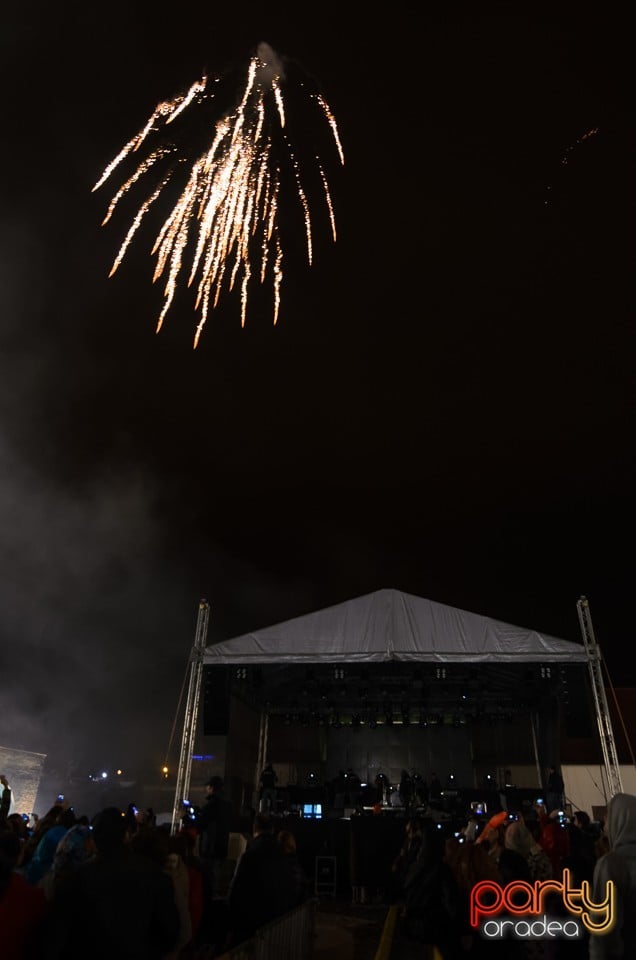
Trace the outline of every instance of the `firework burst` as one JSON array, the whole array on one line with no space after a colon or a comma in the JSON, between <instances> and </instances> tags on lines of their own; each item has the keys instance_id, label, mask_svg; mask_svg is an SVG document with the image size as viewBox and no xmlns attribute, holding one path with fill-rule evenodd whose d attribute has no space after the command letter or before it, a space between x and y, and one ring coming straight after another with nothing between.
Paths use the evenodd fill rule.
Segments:
<instances>
[{"instance_id":1,"label":"firework burst","mask_svg":"<svg viewBox=\"0 0 636 960\"><path fill-rule=\"evenodd\" d=\"M137 153L142 157L111 199L103 224L110 220L119 202L141 180L153 179L152 189L137 211L112 266L111 275L117 270L148 211L169 185L177 184L177 199L156 236L152 252L156 259L153 281L164 278L164 299L157 326L159 332L172 303L181 278L187 274L187 284L196 286L195 310L199 315L193 342L195 349L211 309L216 308L222 291L241 287L241 326L245 325L250 284L254 277L262 283L271 276L273 288L273 323L277 323L283 274L283 250L279 213L287 173L302 214L308 263L312 264L313 250L309 195L299 161L290 138L285 89L288 83L284 64L268 44L260 43L248 66L236 107L218 113L223 87L220 77L211 82L206 75L192 84L187 93L158 104L143 128L124 146L93 187L94 192ZM341 165L345 160L334 116L322 94L313 89L308 92L310 104L327 125ZM326 209L331 235L336 240L335 216L327 178L319 154L313 153L313 165ZM297 85L307 106L307 77ZM194 114L194 125L185 120Z\"/></svg>"}]
</instances>

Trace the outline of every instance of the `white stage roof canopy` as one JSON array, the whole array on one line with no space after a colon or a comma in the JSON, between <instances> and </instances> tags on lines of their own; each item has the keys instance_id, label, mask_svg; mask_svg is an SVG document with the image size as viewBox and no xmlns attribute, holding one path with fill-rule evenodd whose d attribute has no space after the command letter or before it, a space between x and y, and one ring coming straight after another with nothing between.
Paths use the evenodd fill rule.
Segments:
<instances>
[{"instance_id":1,"label":"white stage roof canopy","mask_svg":"<svg viewBox=\"0 0 636 960\"><path fill-rule=\"evenodd\" d=\"M375 592L207 647L204 653L204 665L238 664L411 661L430 662L501 662L512 663L535 662L586 662L587 656L583 645L553 637L535 630L517 626L392 589L382 589Z\"/></svg>"}]
</instances>

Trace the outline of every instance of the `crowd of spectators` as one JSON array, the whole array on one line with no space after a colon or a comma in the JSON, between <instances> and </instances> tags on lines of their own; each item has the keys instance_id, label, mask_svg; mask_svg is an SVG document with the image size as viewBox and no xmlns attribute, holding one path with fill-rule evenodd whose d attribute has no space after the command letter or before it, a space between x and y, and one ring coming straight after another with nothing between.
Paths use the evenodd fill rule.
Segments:
<instances>
[{"instance_id":1,"label":"crowd of spectators","mask_svg":"<svg viewBox=\"0 0 636 960\"><path fill-rule=\"evenodd\" d=\"M91 817L77 816L67 802L57 801L32 827L21 814L11 813L11 789L5 776L0 776L0 955L5 960L203 960L218 956L251 936L258 927L300 905L309 896L309 886L297 856L293 832L279 829L276 821L267 814L255 814L251 837L230 878L229 889L220 894L216 869L227 853L228 829L227 807L219 801L223 782L215 777L207 795L214 798L200 824L185 818L174 835L169 824L157 824L153 811L107 807ZM203 857L198 851L203 838Z\"/></svg>"},{"instance_id":2,"label":"crowd of spectators","mask_svg":"<svg viewBox=\"0 0 636 960\"><path fill-rule=\"evenodd\" d=\"M11 789L5 776L0 776L0 925L2 960L208 960L249 939L260 926L305 902L312 892L299 858L293 829L266 811L256 813L243 851L234 865L226 891L219 888L220 871L228 857L229 817L221 779L213 778L207 786L208 799L197 821L185 818L175 834L167 824L158 826L152 810L106 808L91 817L78 815L62 800L32 824L21 814L11 812ZM403 842L396 852L384 889L386 902L398 905L400 933L415 944L434 946L443 960L479 959L498 955L507 960L622 960L636 956L636 797L621 792L610 799L604 824L592 823L587 812L576 810L569 819L541 804L523 804L518 810L471 814L455 831L429 816L406 817ZM502 885L562 879L567 867L573 887L588 885L592 904L605 900L608 880L615 884L614 923L604 935L584 934L574 941L505 939L489 942L470 924L470 892L481 880ZM545 900L550 917L566 916L567 906L557 890Z\"/></svg>"},{"instance_id":3,"label":"crowd of spectators","mask_svg":"<svg viewBox=\"0 0 636 960\"><path fill-rule=\"evenodd\" d=\"M489 818L484 813L471 815L449 832L443 824L428 817L410 817L405 824L404 842L394 861L387 889L390 901L401 905L401 934L425 944L434 944L443 960L499 957L509 960L621 960L636 956L636 796L620 793L610 798L604 823L594 823L585 811L577 810L569 817L540 803L525 803L517 810L501 810ZM579 938L551 937L487 939L470 923L470 891L483 880L502 887L521 882L533 887L538 881L562 881L567 868L571 888L587 888L590 904L602 905L607 897L606 881L611 880L615 885L614 922L605 933L591 936L585 924L579 924ZM558 885L545 896L545 913L553 920L567 921L573 917Z\"/></svg>"}]
</instances>

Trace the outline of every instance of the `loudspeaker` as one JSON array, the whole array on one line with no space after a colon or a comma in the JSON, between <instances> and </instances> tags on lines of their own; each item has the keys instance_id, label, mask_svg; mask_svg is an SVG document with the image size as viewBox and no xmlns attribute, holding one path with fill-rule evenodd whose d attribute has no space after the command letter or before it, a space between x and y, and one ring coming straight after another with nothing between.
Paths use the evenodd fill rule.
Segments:
<instances>
[{"instance_id":1,"label":"loudspeaker","mask_svg":"<svg viewBox=\"0 0 636 960\"><path fill-rule=\"evenodd\" d=\"M202 684L203 692L203 734L207 736L214 735L227 735L229 731L230 701L230 678L229 667L225 665L203 666Z\"/></svg>"},{"instance_id":2,"label":"loudspeaker","mask_svg":"<svg viewBox=\"0 0 636 960\"><path fill-rule=\"evenodd\" d=\"M590 685L584 676L582 681L570 687L568 704L564 709L566 734L568 738L580 738L589 739L594 737L596 728L595 710Z\"/></svg>"}]
</instances>

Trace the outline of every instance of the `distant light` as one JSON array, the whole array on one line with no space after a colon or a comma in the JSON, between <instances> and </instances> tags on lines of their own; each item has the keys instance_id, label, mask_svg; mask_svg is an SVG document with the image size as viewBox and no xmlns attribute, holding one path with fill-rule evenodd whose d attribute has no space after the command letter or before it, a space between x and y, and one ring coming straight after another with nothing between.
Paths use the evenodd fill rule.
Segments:
<instances>
[{"instance_id":1,"label":"distant light","mask_svg":"<svg viewBox=\"0 0 636 960\"><path fill-rule=\"evenodd\" d=\"M102 779L106 779L108 775L105 771L101 773L101 777Z\"/></svg>"},{"instance_id":2,"label":"distant light","mask_svg":"<svg viewBox=\"0 0 636 960\"><path fill-rule=\"evenodd\" d=\"M122 770L118 768L116 772L118 776L121 776L122 774Z\"/></svg>"}]
</instances>

